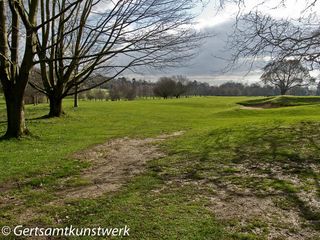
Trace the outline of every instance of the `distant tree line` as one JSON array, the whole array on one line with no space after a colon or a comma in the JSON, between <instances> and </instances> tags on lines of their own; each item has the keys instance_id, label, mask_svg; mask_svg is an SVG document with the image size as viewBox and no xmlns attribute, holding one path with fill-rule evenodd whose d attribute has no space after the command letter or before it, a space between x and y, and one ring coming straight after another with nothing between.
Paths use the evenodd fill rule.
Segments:
<instances>
[{"instance_id":1,"label":"distant tree line","mask_svg":"<svg viewBox=\"0 0 320 240\"><path fill-rule=\"evenodd\" d=\"M160 97L165 99L170 98L175 98L195 96L272 96L281 94L281 91L278 87L260 83L245 84L237 82L229 81L218 86L211 86L207 83L199 82L195 80L191 81L187 78L183 76L173 76L171 77L161 77L157 82L153 82L142 80L138 80L134 79L130 80L124 77L113 80L101 86L100 89L94 89L90 91L82 93L79 97L80 99L97 100L110 100L114 101L121 100L133 100L137 98L153 98ZM318 88L314 89L307 86L300 86L294 87L288 90L287 94L304 96L311 95L320 95L320 83Z\"/></svg>"},{"instance_id":2,"label":"distant tree line","mask_svg":"<svg viewBox=\"0 0 320 240\"><path fill-rule=\"evenodd\" d=\"M237 82L229 81L218 86L211 86L207 83L200 82L195 80L191 82L187 77L181 76L174 76L170 77L162 77L156 82L154 82L143 80L130 79L123 77L112 80L102 85L98 88L91 89L91 90L79 93L79 99L86 100L109 100L113 101L122 100L133 100L137 98L153 98L160 97L165 99L168 98L175 98L195 96L271 96L281 94L281 90L278 87L260 83L245 84ZM26 104L34 104L43 103L48 101L46 95L36 90L29 85L28 85L26 89L24 100ZM288 90L287 94L301 96L316 95L320 95L320 83L316 89L305 86L298 86ZM105 78L104 76L98 75L88 80L86 85L82 86L85 88L89 88L95 84L95 81L103 81L101 78ZM31 71L31 81L41 84L41 80L37 71ZM1 84L0 86L0 93L1 91Z\"/></svg>"},{"instance_id":3,"label":"distant tree line","mask_svg":"<svg viewBox=\"0 0 320 240\"><path fill-rule=\"evenodd\" d=\"M114 79L102 85L98 88L93 89L89 91L82 92L79 96L80 99L95 100L109 100L114 101L121 100L133 100L137 98L146 98L155 97L153 91L155 83L150 82L143 80L136 80L134 79L130 80L124 77L120 77L122 78ZM93 86L95 80L94 78L89 81L87 86L83 86L90 88L91 83ZM104 78L100 74L99 78Z\"/></svg>"}]
</instances>

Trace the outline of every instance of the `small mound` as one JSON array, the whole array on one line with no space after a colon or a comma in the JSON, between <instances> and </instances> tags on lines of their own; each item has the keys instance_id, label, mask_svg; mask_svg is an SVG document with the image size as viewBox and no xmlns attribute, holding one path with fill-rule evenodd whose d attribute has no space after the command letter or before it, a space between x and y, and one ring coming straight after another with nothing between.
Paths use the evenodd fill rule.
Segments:
<instances>
[{"instance_id":1,"label":"small mound","mask_svg":"<svg viewBox=\"0 0 320 240\"><path fill-rule=\"evenodd\" d=\"M287 107L292 106L296 106L311 105L320 104L320 97L314 96L310 97L310 96L278 96L274 97L271 97L256 99L245 101L243 101L236 104L238 104L243 106L247 108L257 109L258 108L262 109L273 108Z\"/></svg>"}]
</instances>

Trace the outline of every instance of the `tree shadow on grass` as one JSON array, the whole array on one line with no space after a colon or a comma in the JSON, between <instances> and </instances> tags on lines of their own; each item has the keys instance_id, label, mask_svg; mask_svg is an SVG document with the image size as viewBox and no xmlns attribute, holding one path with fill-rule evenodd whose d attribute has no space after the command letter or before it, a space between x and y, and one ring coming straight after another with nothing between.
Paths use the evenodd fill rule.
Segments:
<instances>
[{"instance_id":1,"label":"tree shadow on grass","mask_svg":"<svg viewBox=\"0 0 320 240\"><path fill-rule=\"evenodd\" d=\"M275 214L290 212L294 215L293 221L298 221L299 225L303 230L305 224L306 228L311 229L316 232L320 230L320 211L318 207L320 203L320 172L318 171L320 163L320 123L312 122L303 122L298 124L287 126L276 125L271 127L252 126L239 129L218 129L211 132L205 137L197 139L199 151L181 166L172 167L184 169L182 174L184 181L207 182L210 189L213 183L217 192L217 197L222 204L231 208L242 207L238 204L248 199L254 199L258 205L268 201L273 206L271 210ZM280 219L286 223L285 216L281 214ZM273 201L280 201L284 201L278 206ZM290 231L290 223L285 231ZM290 204L287 211L285 204ZM271 218L265 221L273 221Z\"/></svg>"},{"instance_id":2,"label":"tree shadow on grass","mask_svg":"<svg viewBox=\"0 0 320 240\"><path fill-rule=\"evenodd\" d=\"M44 116L36 117L28 118L24 119L27 121L40 120L48 119L50 118L49 115L45 115ZM7 124L7 120L3 120L1 121L0 122L0 127L1 125L5 125Z\"/></svg>"},{"instance_id":3,"label":"tree shadow on grass","mask_svg":"<svg viewBox=\"0 0 320 240\"><path fill-rule=\"evenodd\" d=\"M44 115L39 117L28 118L26 119L27 121L40 120L48 119L51 117L48 115Z\"/></svg>"},{"instance_id":4,"label":"tree shadow on grass","mask_svg":"<svg viewBox=\"0 0 320 240\"><path fill-rule=\"evenodd\" d=\"M319 157L320 155L320 123L303 122L294 126L286 127L276 126L271 129L267 129L263 131L255 129L248 129L242 142L239 146L235 148L236 156L232 161L237 164L244 164L245 169L248 169L247 173L262 174L268 173L266 178L260 180L267 181L269 187L274 187L276 191L265 191L264 197L268 197L276 195L283 196L299 210L300 216L306 220L315 230L320 230L320 212L317 208L317 205L313 205L308 199L308 191L302 188L312 188L311 192L316 192L313 197L319 201L320 193L319 173L316 172L313 166L317 169L320 163ZM256 187L262 184L258 182L250 186L255 193ZM310 179L314 183L311 186ZM258 195L261 196L261 191ZM236 194L231 192L230 194Z\"/></svg>"}]
</instances>

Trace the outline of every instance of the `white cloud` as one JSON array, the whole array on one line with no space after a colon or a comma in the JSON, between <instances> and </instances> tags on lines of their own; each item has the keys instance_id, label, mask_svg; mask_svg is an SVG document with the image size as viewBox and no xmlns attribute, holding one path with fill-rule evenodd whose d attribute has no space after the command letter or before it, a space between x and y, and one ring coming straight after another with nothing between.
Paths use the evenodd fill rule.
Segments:
<instances>
[{"instance_id":1,"label":"white cloud","mask_svg":"<svg viewBox=\"0 0 320 240\"><path fill-rule=\"evenodd\" d=\"M199 51L199 55L189 63L188 67L169 69L165 72L160 72L154 71L143 74L130 74L125 76L133 78L155 81L161 76L180 75L185 75L191 80L195 80L209 83L211 85L218 85L229 81L233 81L245 83L251 83L260 81L260 77L262 73L261 69L270 59L270 57L261 57L248 74L249 66L244 65L230 72L223 74L222 71L229 62L220 59L214 56L219 56L227 60L231 55L230 50L225 50L225 45L227 41L228 34L232 32L232 26L235 20L235 17L239 10L235 5L228 4L217 12L216 8L218 3L213 1L203 9L197 9L202 11L201 15L197 18L197 23L196 28L205 32L217 34L217 36L208 39L207 41ZM286 0L287 5L278 6L279 0L248 0L246 6L240 10L248 12L256 7L265 13L269 14L275 18L290 18L294 19L300 17L306 6L307 1L297 0ZM313 8L313 10L320 12L320 0L318 5ZM320 71L313 71L311 74L316 77L320 74ZM260 1L267 1L268 5L259 6ZM308 15L311 11L303 13Z\"/></svg>"},{"instance_id":2,"label":"white cloud","mask_svg":"<svg viewBox=\"0 0 320 240\"><path fill-rule=\"evenodd\" d=\"M234 3L226 3L222 9L219 4L220 0L215 0L206 5L202 12L197 19L196 29L202 29L215 26L229 21L235 18L238 13L244 14L256 10L262 12L271 16L274 18L279 19L287 18L288 19L298 19L303 16L308 16L313 13L320 13L320 2L318 1L310 8L307 7L314 1L308 0L286 0L285 3L281 4L282 1L278 0L246 0L244 4L238 5Z\"/></svg>"},{"instance_id":3,"label":"white cloud","mask_svg":"<svg viewBox=\"0 0 320 240\"><path fill-rule=\"evenodd\" d=\"M237 10L233 5L228 4L223 8L221 8L213 1L206 5L205 7L202 11L200 15L197 19L197 21L196 28L200 30L207 28L209 28L222 24L231 20L236 16Z\"/></svg>"}]
</instances>

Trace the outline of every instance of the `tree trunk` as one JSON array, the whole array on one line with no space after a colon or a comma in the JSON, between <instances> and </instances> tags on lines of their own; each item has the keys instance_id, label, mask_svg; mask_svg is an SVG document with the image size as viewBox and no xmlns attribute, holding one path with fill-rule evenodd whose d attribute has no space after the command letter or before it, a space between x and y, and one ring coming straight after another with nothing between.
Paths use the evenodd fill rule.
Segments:
<instances>
[{"instance_id":1,"label":"tree trunk","mask_svg":"<svg viewBox=\"0 0 320 240\"><path fill-rule=\"evenodd\" d=\"M280 93L281 95L285 95L287 91L287 89L280 89Z\"/></svg>"},{"instance_id":2,"label":"tree trunk","mask_svg":"<svg viewBox=\"0 0 320 240\"><path fill-rule=\"evenodd\" d=\"M49 96L50 106L50 111L48 117L61 117L64 113L62 107L62 98L50 97Z\"/></svg>"},{"instance_id":3,"label":"tree trunk","mask_svg":"<svg viewBox=\"0 0 320 240\"><path fill-rule=\"evenodd\" d=\"M7 129L6 133L4 137L7 138L19 138L23 136L23 135L27 135L29 132L26 127L25 121L24 110L24 105L23 96L16 95L7 93L6 96L7 121Z\"/></svg>"},{"instance_id":4,"label":"tree trunk","mask_svg":"<svg viewBox=\"0 0 320 240\"><path fill-rule=\"evenodd\" d=\"M78 108L78 87L76 84L75 88L74 101L74 108Z\"/></svg>"}]
</instances>

